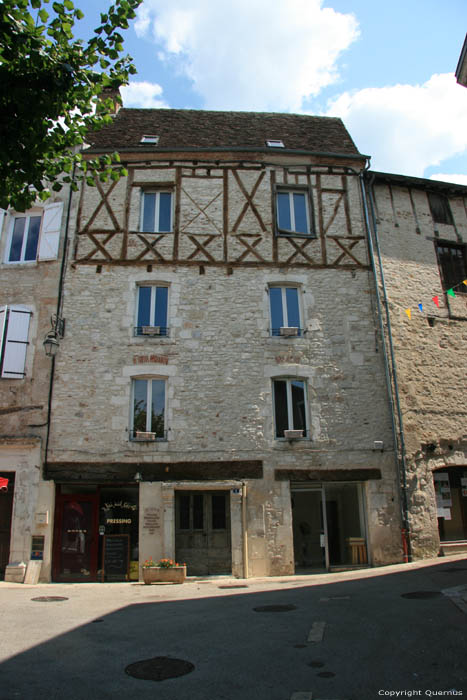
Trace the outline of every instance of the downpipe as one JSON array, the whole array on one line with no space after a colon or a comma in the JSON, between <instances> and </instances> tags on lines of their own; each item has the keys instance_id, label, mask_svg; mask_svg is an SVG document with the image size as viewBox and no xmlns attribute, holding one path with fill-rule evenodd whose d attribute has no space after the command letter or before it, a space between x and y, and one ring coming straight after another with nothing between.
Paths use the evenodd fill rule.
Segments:
<instances>
[{"instance_id":1,"label":"downpipe","mask_svg":"<svg viewBox=\"0 0 467 700\"><path fill-rule=\"evenodd\" d=\"M390 404L392 429L395 446L395 458L402 498L401 509L401 518L402 522L401 535L404 563L412 562L412 552L410 530L410 523L408 515L407 474L406 451L396 367L387 293L378 235L370 181L368 194L365 185L366 170L359 176L370 260L374 279L378 314L382 343L385 372ZM390 357L388 357L386 346L381 300L374 251L375 247L378 260L378 265L383 295L383 301L387 326L387 337ZM370 204L372 227L370 223L370 215L368 207L368 200ZM372 230L374 237L374 244L373 246ZM395 417L397 413L397 426Z\"/></svg>"}]
</instances>

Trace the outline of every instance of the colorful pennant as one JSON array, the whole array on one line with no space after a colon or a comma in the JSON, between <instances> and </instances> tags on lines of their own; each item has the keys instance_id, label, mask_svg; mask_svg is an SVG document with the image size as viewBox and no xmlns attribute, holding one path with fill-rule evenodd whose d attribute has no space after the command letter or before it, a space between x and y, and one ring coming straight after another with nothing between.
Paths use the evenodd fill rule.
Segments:
<instances>
[{"instance_id":1,"label":"colorful pennant","mask_svg":"<svg viewBox=\"0 0 467 700\"><path fill-rule=\"evenodd\" d=\"M452 298L457 298L454 290L462 284L467 286L467 279L466 279L447 290L444 290L446 295ZM439 295L434 295L431 300L435 304L437 308L440 308L440 299ZM411 308L403 309L410 321L411 319ZM418 308L421 313L425 313L423 305L420 301L418 304Z\"/></svg>"}]
</instances>

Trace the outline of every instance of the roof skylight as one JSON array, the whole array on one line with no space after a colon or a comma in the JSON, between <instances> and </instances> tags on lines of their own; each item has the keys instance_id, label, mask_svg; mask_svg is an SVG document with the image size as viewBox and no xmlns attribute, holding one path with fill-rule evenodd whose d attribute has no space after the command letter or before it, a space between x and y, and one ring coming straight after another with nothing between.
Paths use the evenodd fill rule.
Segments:
<instances>
[{"instance_id":1,"label":"roof skylight","mask_svg":"<svg viewBox=\"0 0 467 700\"><path fill-rule=\"evenodd\" d=\"M284 144L282 140L271 139L267 139L265 144L269 147L276 148L285 148Z\"/></svg>"},{"instance_id":2,"label":"roof skylight","mask_svg":"<svg viewBox=\"0 0 467 700\"><path fill-rule=\"evenodd\" d=\"M159 141L159 136L155 135L151 135L145 134L141 137L140 144L153 144L157 145Z\"/></svg>"}]
</instances>

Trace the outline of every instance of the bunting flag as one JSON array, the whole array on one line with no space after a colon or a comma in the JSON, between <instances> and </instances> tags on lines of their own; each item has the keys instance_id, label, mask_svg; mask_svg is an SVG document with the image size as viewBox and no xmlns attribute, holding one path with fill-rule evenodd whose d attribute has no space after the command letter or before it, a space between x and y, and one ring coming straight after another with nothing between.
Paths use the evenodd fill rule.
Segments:
<instances>
[{"instance_id":1,"label":"bunting flag","mask_svg":"<svg viewBox=\"0 0 467 700\"><path fill-rule=\"evenodd\" d=\"M0 477L0 491L4 491L4 492L8 491L8 480L9 479Z\"/></svg>"},{"instance_id":2,"label":"bunting flag","mask_svg":"<svg viewBox=\"0 0 467 700\"><path fill-rule=\"evenodd\" d=\"M456 295L455 290L462 285L467 285L467 279L454 285L449 289L443 291L446 295L452 298L458 298ZM440 295L435 295L431 297L432 302L436 305L437 308L440 308ZM421 313L426 313L422 302L419 302L417 306ZM404 310L410 321L411 319L411 309L409 308L404 309Z\"/></svg>"}]
</instances>

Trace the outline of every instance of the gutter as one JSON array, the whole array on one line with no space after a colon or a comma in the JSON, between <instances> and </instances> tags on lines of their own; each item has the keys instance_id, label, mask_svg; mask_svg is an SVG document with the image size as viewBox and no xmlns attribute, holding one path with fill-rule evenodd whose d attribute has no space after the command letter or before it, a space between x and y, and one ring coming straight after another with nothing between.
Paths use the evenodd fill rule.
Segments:
<instances>
[{"instance_id":1,"label":"gutter","mask_svg":"<svg viewBox=\"0 0 467 700\"><path fill-rule=\"evenodd\" d=\"M373 174L370 177L368 194L365 187L365 180L368 170L360 174L361 190L371 266L373 271L375 286L380 330L381 334L386 378L390 403L392 428L395 445L395 455L396 465L401 491L401 510L402 528L401 532L405 563L412 562L412 552L408 511L408 499L406 450L395 357L387 293L378 235L377 225L371 188L375 178ZM390 357L390 363L387 353L378 277L375 261L372 234L373 229L373 233L383 294L383 301L387 326L387 335ZM368 200L371 208L371 227L368 207ZM395 417L397 413L397 427Z\"/></svg>"},{"instance_id":2,"label":"gutter","mask_svg":"<svg viewBox=\"0 0 467 700\"><path fill-rule=\"evenodd\" d=\"M68 248L69 229L73 191L70 186L68 200L63 247L58 288L56 315L60 316L62 304L63 291L65 271ZM46 427L46 434L44 456L43 475L46 475L48 460L48 451L50 435L51 421L51 415L53 391L53 387L55 371L55 355L51 359L51 365L49 385L48 402ZM73 165L72 181L75 175L75 165Z\"/></svg>"},{"instance_id":3,"label":"gutter","mask_svg":"<svg viewBox=\"0 0 467 700\"><path fill-rule=\"evenodd\" d=\"M85 150L85 155L90 154L108 153L116 150L120 153L149 153L155 155L159 153L221 153L266 153L271 155L272 149L264 147L220 147L212 146L208 147L160 148L155 149L147 146L139 145L128 147L119 147L116 149L111 146L103 147L91 147ZM353 153L345 154L341 153L301 150L277 148L274 152L280 155L284 154L291 155L299 155L356 160L369 160L369 156Z\"/></svg>"}]
</instances>

